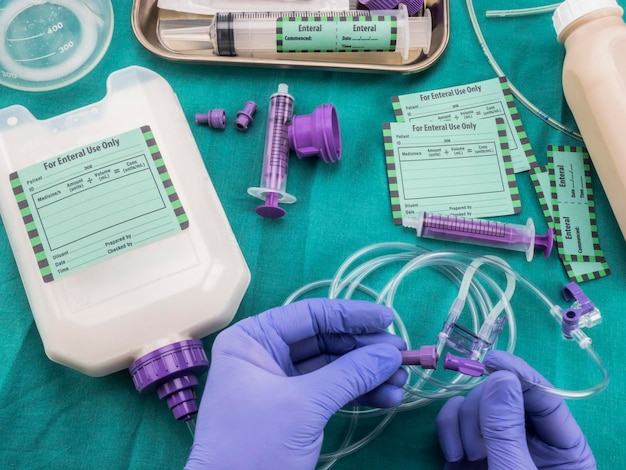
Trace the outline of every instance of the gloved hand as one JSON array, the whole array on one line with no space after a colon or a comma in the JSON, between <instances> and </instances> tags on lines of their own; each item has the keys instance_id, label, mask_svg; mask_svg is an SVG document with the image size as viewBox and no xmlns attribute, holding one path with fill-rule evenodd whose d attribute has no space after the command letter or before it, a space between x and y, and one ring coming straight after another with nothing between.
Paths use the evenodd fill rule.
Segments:
<instances>
[{"instance_id":1,"label":"gloved hand","mask_svg":"<svg viewBox=\"0 0 626 470\"><path fill-rule=\"evenodd\" d=\"M536 383L549 384L544 378L520 358L501 351L489 351L484 362L491 374L464 398L460 396L450 399L442 408L436 420L440 444L447 461L446 470L459 469L521 470L538 469L564 469L571 470L596 469L596 462L583 434L564 401L558 397L533 388L518 378L522 377Z\"/></svg>"},{"instance_id":2,"label":"gloved hand","mask_svg":"<svg viewBox=\"0 0 626 470\"><path fill-rule=\"evenodd\" d=\"M320 455L324 428L330 417L342 407L351 402L378 407L391 407L399 404L403 395L402 387L408 375L402 368L400 350L407 347L402 339L382 331L392 322L393 313L389 308L366 301L311 299L276 308L243 320L223 331L217 336L212 351L211 364L199 411L194 443L185 469L235 469L239 470L292 469L314 469Z\"/></svg>"}]
</instances>

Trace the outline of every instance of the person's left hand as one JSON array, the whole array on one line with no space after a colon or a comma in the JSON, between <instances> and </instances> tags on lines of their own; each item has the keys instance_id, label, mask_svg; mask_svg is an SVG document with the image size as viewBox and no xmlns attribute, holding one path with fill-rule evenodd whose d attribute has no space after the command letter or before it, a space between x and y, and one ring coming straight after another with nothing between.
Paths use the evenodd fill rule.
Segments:
<instances>
[{"instance_id":1,"label":"person's left hand","mask_svg":"<svg viewBox=\"0 0 626 470\"><path fill-rule=\"evenodd\" d=\"M394 407L402 400L407 373L402 369L400 349L406 349L403 339L383 331L393 320L393 312L388 308L371 302L347 300L311 299L269 310L259 315L242 320L219 334L212 349L211 365L200 407L193 447L185 468L189 470L200 469L314 469L320 455L324 428L331 416L342 407L351 402L373 407Z\"/></svg>"}]
</instances>

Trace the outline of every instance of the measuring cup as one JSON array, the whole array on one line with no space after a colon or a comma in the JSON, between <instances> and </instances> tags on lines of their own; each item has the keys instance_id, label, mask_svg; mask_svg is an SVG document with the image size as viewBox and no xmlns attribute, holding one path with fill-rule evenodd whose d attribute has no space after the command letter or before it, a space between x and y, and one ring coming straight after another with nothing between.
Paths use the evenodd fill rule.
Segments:
<instances>
[{"instance_id":1,"label":"measuring cup","mask_svg":"<svg viewBox=\"0 0 626 470\"><path fill-rule=\"evenodd\" d=\"M109 46L113 29L113 10L110 0L0 0L0 84L13 88L29 91L41 91L59 88L75 81L87 74L100 60Z\"/></svg>"}]
</instances>

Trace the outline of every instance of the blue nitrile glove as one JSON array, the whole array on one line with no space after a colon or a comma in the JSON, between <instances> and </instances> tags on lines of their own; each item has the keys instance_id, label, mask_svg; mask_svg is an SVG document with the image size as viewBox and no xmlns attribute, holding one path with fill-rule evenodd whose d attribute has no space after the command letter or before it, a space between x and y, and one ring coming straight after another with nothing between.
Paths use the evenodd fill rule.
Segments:
<instances>
[{"instance_id":1,"label":"blue nitrile glove","mask_svg":"<svg viewBox=\"0 0 626 470\"><path fill-rule=\"evenodd\" d=\"M199 411L194 443L185 469L265 470L270 469L314 469L320 455L324 428L331 416L345 405L355 401L368 406L389 407L398 405L403 397L402 387L408 375L402 368L400 349L407 348L403 340L383 331L392 321L393 313L389 308L369 302L350 300L311 299L272 309L239 322L220 333L216 338L212 351L211 364Z\"/></svg>"},{"instance_id":2,"label":"blue nitrile glove","mask_svg":"<svg viewBox=\"0 0 626 470\"><path fill-rule=\"evenodd\" d=\"M522 377L536 383L549 384L541 375L520 358L502 351L489 351L484 362L491 374L464 398L459 396L451 399L443 406L436 420L440 444L447 461L446 470L459 469L522 470L537 469L564 469L571 470L596 469L596 462L583 434L564 401L558 397L533 388L518 378Z\"/></svg>"}]
</instances>

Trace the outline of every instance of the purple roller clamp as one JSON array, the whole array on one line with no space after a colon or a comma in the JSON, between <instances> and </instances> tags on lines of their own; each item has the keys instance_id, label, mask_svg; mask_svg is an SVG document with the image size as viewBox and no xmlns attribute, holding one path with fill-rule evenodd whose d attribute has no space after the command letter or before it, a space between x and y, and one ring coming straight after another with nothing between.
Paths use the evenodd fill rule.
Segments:
<instances>
[{"instance_id":1,"label":"purple roller clamp","mask_svg":"<svg viewBox=\"0 0 626 470\"><path fill-rule=\"evenodd\" d=\"M198 411L195 388L198 384L197 376L208 370L208 360L201 341L197 340L185 340L162 347L137 359L129 368L137 391L142 394L151 393L156 391L160 399L165 399L177 420L186 421L195 417Z\"/></svg>"},{"instance_id":2,"label":"purple roller clamp","mask_svg":"<svg viewBox=\"0 0 626 470\"><path fill-rule=\"evenodd\" d=\"M326 163L333 163L341 159L341 139L340 128L337 113L335 107L331 104L324 104L317 107L313 113L309 115L301 115L293 116L292 124L288 129L288 138L291 147L299 158L318 156Z\"/></svg>"}]
</instances>

